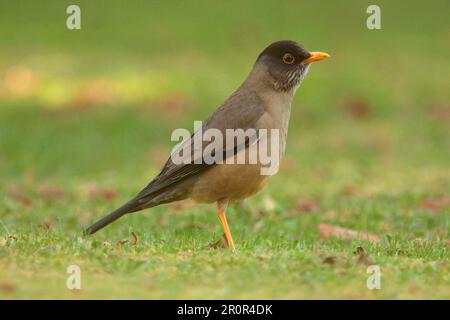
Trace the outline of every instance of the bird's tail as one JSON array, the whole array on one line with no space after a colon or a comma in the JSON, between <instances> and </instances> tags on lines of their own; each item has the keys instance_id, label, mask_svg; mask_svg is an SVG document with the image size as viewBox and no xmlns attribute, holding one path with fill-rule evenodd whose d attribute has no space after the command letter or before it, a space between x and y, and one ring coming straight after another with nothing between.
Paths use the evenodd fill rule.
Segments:
<instances>
[{"instance_id":1,"label":"bird's tail","mask_svg":"<svg viewBox=\"0 0 450 320\"><path fill-rule=\"evenodd\" d=\"M98 221L94 224L87 228L84 232L84 234L89 235L93 234L121 217L126 214L140 210L140 208L137 208L136 201L132 200L121 207L120 207L114 211Z\"/></svg>"}]
</instances>

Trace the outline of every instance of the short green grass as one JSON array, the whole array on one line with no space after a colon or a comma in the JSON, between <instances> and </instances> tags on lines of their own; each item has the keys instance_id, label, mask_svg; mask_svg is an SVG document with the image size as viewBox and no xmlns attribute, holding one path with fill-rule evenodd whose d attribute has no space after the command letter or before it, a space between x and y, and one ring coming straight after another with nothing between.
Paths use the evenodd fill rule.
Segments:
<instances>
[{"instance_id":1,"label":"short green grass","mask_svg":"<svg viewBox=\"0 0 450 320\"><path fill-rule=\"evenodd\" d=\"M65 30L65 7L72 2L56 1L38 5L22 2L0 3L0 295L2 299L49 298L132 298L171 299L259 298L416 299L449 299L450 125L448 1L437 1L432 7L420 1L408 1L408 7L381 0L383 30L369 32L365 27L367 2L350 1L345 5L326 0L319 3L292 1L237 2L179 2L160 4L79 1L83 16L81 32ZM127 216L92 237L83 237L82 229L130 198L157 173L172 145L170 134L175 127L193 127L193 120L203 119L242 82L259 50L271 41L286 38L300 40L311 50L328 51L333 57L314 66L294 100L286 157L280 172L261 193L229 209L228 217L238 250L234 255L229 250L209 248L223 233L213 205L168 205ZM317 227L322 223L375 234L381 238L376 244L356 239L321 238ZM75 264L81 268L81 291L66 289L67 266ZM366 286L368 264L381 268L381 290L369 290Z\"/></svg>"}]
</instances>

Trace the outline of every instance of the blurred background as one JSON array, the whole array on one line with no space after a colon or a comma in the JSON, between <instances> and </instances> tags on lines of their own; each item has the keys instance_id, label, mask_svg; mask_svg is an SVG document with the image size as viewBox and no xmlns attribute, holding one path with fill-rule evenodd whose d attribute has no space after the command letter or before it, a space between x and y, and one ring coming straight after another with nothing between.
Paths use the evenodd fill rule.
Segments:
<instances>
[{"instance_id":1,"label":"blurred background","mask_svg":"<svg viewBox=\"0 0 450 320\"><path fill-rule=\"evenodd\" d=\"M375 1L381 8L382 30L368 30L366 25L368 1L102 1L19 1L0 2L0 216L3 234L40 234L39 228L60 230L59 237L79 235L81 228L133 195L157 173L174 144L169 140L172 130L180 127L192 129L194 120L204 119L239 86L250 70L258 54L273 41L287 39L298 41L311 51L324 51L332 57L313 66L294 99L286 157L280 172L263 192L249 201L250 205L283 217L286 212L318 210L325 215L305 219L301 225L288 223L266 237L315 240L318 236L301 228L321 222L343 223L348 227L368 230L380 234L402 232L405 237L448 236L448 208L450 189L450 42L449 1ZM131 225L144 233L150 229L155 236L169 225L175 234L188 230L211 238L209 229L197 231L191 223L203 223L220 233L219 225L209 207L200 207L200 214L189 206L186 221L181 214L167 218L164 207L155 209L153 214L136 215L106 230L101 237L116 240L128 234ZM72 3L81 7L81 30L68 30L66 9ZM238 218L236 213L235 233L260 236L251 218ZM438 207L445 215L415 210L425 201L434 201L427 209ZM369 218L375 207L376 218Z\"/></svg>"},{"instance_id":2,"label":"blurred background","mask_svg":"<svg viewBox=\"0 0 450 320\"><path fill-rule=\"evenodd\" d=\"M137 170L148 173L128 181L134 185L152 174L151 162L171 148L169 133L176 127L192 127L193 120L205 118L243 81L260 51L271 42L281 39L294 39L312 50L329 52L333 58L313 68L294 100L288 157L299 169L292 171L302 177L312 171L304 166L337 167L344 179L348 172L364 178L370 168L397 173L396 166L413 168L430 177L440 177L438 170L448 168L449 152L449 44L448 1L438 1L431 6L421 1L410 1L406 4L381 1L382 30L367 30L366 25L368 2L348 1L344 4L327 1L268 1L260 5L251 2L229 1L225 3L171 1L168 5L154 1L136 1L130 4L124 1L52 1L36 4L25 1L1 3L0 40L0 82L1 148L0 168L3 179L16 181L30 175L40 179L106 179L117 170L131 177ZM79 4L82 11L82 30L69 30L65 27L67 15L65 11L69 4ZM409 173L400 180L412 187L420 187L408 181ZM297 177L290 174L285 177L295 183Z\"/></svg>"}]
</instances>

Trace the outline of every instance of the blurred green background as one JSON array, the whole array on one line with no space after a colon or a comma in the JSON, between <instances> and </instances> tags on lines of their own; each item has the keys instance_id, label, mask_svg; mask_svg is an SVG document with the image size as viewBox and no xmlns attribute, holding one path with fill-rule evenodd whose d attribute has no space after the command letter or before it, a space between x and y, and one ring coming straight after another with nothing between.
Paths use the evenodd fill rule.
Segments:
<instances>
[{"instance_id":1,"label":"blurred green background","mask_svg":"<svg viewBox=\"0 0 450 320\"><path fill-rule=\"evenodd\" d=\"M366 25L368 1L93 1L1 1L0 6L0 243L0 298L247 298L449 298L450 281L448 263L450 188L450 29L448 1L376 1L381 8L382 30L367 30ZM241 84L261 50L271 42L283 39L296 40L312 51L325 51L333 57L313 66L294 99L286 157L280 172L261 193L230 211L229 217L239 253L204 248L220 236L221 230L213 206L168 205L126 217L92 238L82 238L82 228L137 193L158 171L173 145L169 134L177 127L193 128L193 121L204 119ZM317 228L320 222L376 234L382 239L375 245L358 240L321 239ZM353 253L361 245L374 263L386 269L383 290L370 291L365 287L366 268ZM72 263L79 264L84 273L83 291L73 292L65 288L66 267ZM81 30L66 29L66 7L77 3L81 9ZM131 230L139 236L138 245L118 242L130 237Z\"/></svg>"}]
</instances>

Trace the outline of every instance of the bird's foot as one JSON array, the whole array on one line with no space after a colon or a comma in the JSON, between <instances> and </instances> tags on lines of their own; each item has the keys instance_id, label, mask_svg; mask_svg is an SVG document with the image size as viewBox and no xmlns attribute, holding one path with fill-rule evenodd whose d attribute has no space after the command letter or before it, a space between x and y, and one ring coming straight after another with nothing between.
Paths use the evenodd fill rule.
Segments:
<instances>
[{"instance_id":1,"label":"bird's foot","mask_svg":"<svg viewBox=\"0 0 450 320\"><path fill-rule=\"evenodd\" d=\"M228 248L227 239L226 241L226 236L224 233L220 238L220 239L213 243L209 244L209 247L213 249L223 248L222 249Z\"/></svg>"}]
</instances>

